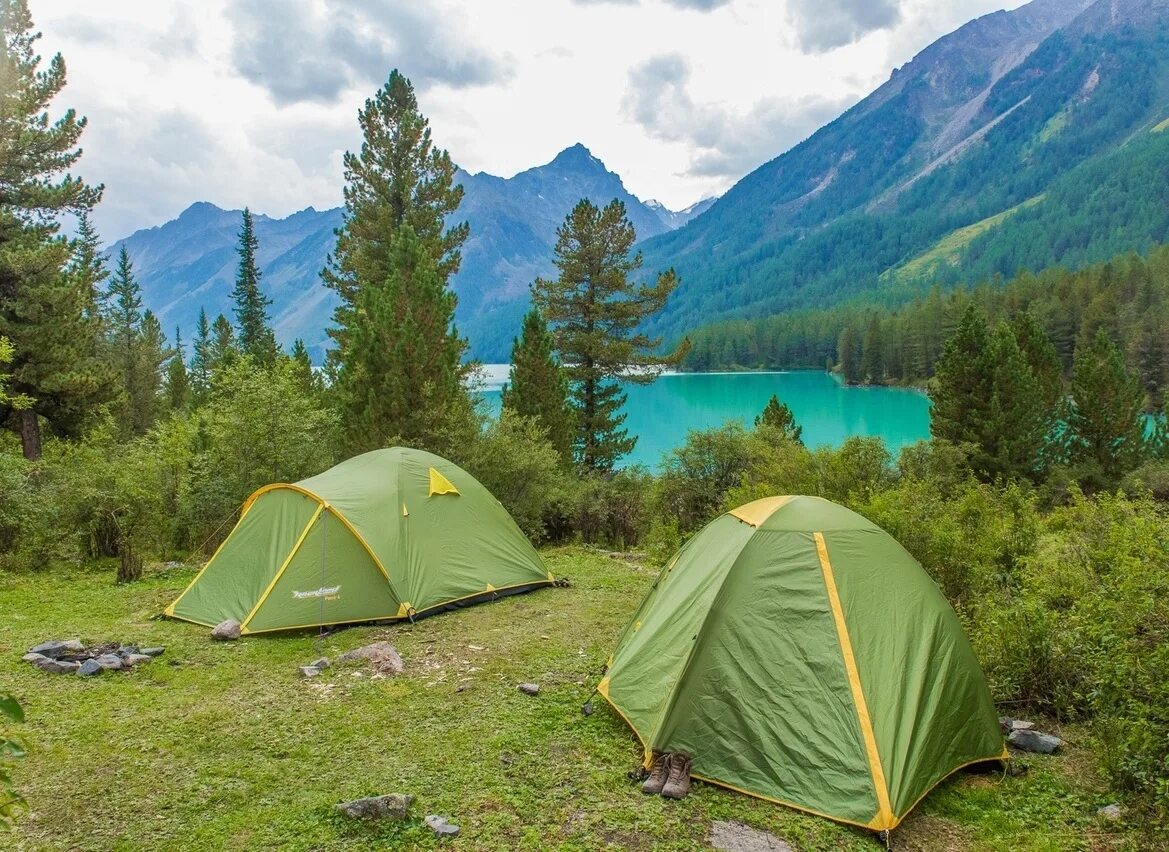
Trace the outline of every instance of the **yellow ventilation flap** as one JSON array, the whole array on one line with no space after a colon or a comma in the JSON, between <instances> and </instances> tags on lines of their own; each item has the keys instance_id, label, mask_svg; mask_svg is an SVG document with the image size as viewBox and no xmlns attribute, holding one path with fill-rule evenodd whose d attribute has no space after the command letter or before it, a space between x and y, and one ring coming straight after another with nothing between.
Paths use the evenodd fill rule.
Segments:
<instances>
[{"instance_id":1,"label":"yellow ventilation flap","mask_svg":"<svg viewBox=\"0 0 1169 852\"><path fill-rule=\"evenodd\" d=\"M429 471L429 496L448 494L458 495L459 491L450 481L434 468L430 466Z\"/></svg>"}]
</instances>

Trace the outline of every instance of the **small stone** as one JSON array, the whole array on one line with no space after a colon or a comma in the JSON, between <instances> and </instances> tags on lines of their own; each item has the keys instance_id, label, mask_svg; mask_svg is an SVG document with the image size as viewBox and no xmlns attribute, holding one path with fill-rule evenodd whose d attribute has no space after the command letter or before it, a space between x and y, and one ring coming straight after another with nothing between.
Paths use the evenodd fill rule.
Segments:
<instances>
[{"instance_id":1,"label":"small stone","mask_svg":"<svg viewBox=\"0 0 1169 852\"><path fill-rule=\"evenodd\" d=\"M221 641L233 641L238 639L241 634L241 624L237 621L233 619L227 619L216 626L212 631L212 638Z\"/></svg>"},{"instance_id":2,"label":"small stone","mask_svg":"<svg viewBox=\"0 0 1169 852\"><path fill-rule=\"evenodd\" d=\"M1030 721L1020 720L1011 720L1011 730L1032 730L1034 727L1034 723Z\"/></svg>"},{"instance_id":3,"label":"small stone","mask_svg":"<svg viewBox=\"0 0 1169 852\"><path fill-rule=\"evenodd\" d=\"M587 717L592 715L594 711L594 707L591 701L586 703L582 707L582 714Z\"/></svg>"},{"instance_id":4,"label":"small stone","mask_svg":"<svg viewBox=\"0 0 1169 852\"><path fill-rule=\"evenodd\" d=\"M338 803L335 808L347 817L354 819L368 820L391 819L401 820L407 817L408 810L414 799L412 795L392 793L380 796L364 798L347 802Z\"/></svg>"},{"instance_id":5,"label":"small stone","mask_svg":"<svg viewBox=\"0 0 1169 852\"><path fill-rule=\"evenodd\" d=\"M1005 735L1010 733L1013 728L1013 719L1008 716L1000 716L998 719L1001 732Z\"/></svg>"},{"instance_id":6,"label":"small stone","mask_svg":"<svg viewBox=\"0 0 1169 852\"><path fill-rule=\"evenodd\" d=\"M80 663L69 661L51 659L46 657L41 660L33 663L37 668L48 673L59 674L63 674L76 672L81 667Z\"/></svg>"},{"instance_id":7,"label":"small stone","mask_svg":"<svg viewBox=\"0 0 1169 852\"><path fill-rule=\"evenodd\" d=\"M298 670L302 677L309 678L319 676L322 670L314 666L302 666L298 668Z\"/></svg>"},{"instance_id":8,"label":"small stone","mask_svg":"<svg viewBox=\"0 0 1169 852\"><path fill-rule=\"evenodd\" d=\"M519 691L527 695L536 696L539 692L540 688L538 684L534 683L522 683L517 686Z\"/></svg>"},{"instance_id":9,"label":"small stone","mask_svg":"<svg viewBox=\"0 0 1169 852\"><path fill-rule=\"evenodd\" d=\"M81 664L77 670L77 674L84 677L90 677L102 674L106 669L94 659L90 659Z\"/></svg>"},{"instance_id":10,"label":"small stone","mask_svg":"<svg viewBox=\"0 0 1169 852\"><path fill-rule=\"evenodd\" d=\"M29 652L22 657L22 661L28 662L36 665L39 661L51 659L51 658L36 652Z\"/></svg>"},{"instance_id":11,"label":"small stone","mask_svg":"<svg viewBox=\"0 0 1169 852\"><path fill-rule=\"evenodd\" d=\"M165 647L148 647L141 649L141 653L146 656L155 657L161 656L165 652Z\"/></svg>"},{"instance_id":12,"label":"small stone","mask_svg":"<svg viewBox=\"0 0 1169 852\"><path fill-rule=\"evenodd\" d=\"M1122 806L1117 803L1113 803L1097 809L1096 814L1100 817L1112 821L1120 820L1124 815L1124 810Z\"/></svg>"},{"instance_id":13,"label":"small stone","mask_svg":"<svg viewBox=\"0 0 1169 852\"><path fill-rule=\"evenodd\" d=\"M707 839L711 847L726 852L794 852L793 847L771 833L754 828L738 821L717 820L712 823Z\"/></svg>"},{"instance_id":14,"label":"small stone","mask_svg":"<svg viewBox=\"0 0 1169 852\"><path fill-rule=\"evenodd\" d=\"M140 652L137 646L128 645L118 646L116 653L123 658L127 656L140 653Z\"/></svg>"},{"instance_id":15,"label":"small stone","mask_svg":"<svg viewBox=\"0 0 1169 852\"><path fill-rule=\"evenodd\" d=\"M309 664L309 666L322 670L330 667L330 660L326 657L321 657Z\"/></svg>"},{"instance_id":16,"label":"small stone","mask_svg":"<svg viewBox=\"0 0 1169 852\"><path fill-rule=\"evenodd\" d=\"M346 652L337 658L336 663L340 664L363 661L367 661L377 674L388 674L393 675L400 674L404 669L404 662L396 650L389 642L380 641Z\"/></svg>"},{"instance_id":17,"label":"small stone","mask_svg":"<svg viewBox=\"0 0 1169 852\"><path fill-rule=\"evenodd\" d=\"M150 662L154 659L152 656L138 653L126 654L122 659L125 666L131 667L143 663Z\"/></svg>"},{"instance_id":18,"label":"small stone","mask_svg":"<svg viewBox=\"0 0 1169 852\"><path fill-rule=\"evenodd\" d=\"M68 640L55 640L46 642L29 649L29 653L38 653L51 658L55 659L67 654L84 652L85 646L78 639L70 639Z\"/></svg>"},{"instance_id":19,"label":"small stone","mask_svg":"<svg viewBox=\"0 0 1169 852\"><path fill-rule=\"evenodd\" d=\"M123 668L124 664L122 658L115 654L103 654L93 659L97 664L108 670L119 670Z\"/></svg>"},{"instance_id":20,"label":"small stone","mask_svg":"<svg viewBox=\"0 0 1169 852\"><path fill-rule=\"evenodd\" d=\"M1056 751L1063 743L1061 739L1052 735L1032 730L1013 730L1007 739L1008 743L1016 749L1044 754L1050 754Z\"/></svg>"},{"instance_id":21,"label":"small stone","mask_svg":"<svg viewBox=\"0 0 1169 852\"><path fill-rule=\"evenodd\" d=\"M460 831L459 826L449 823L444 817L436 815L429 815L425 817L425 823L433 832L436 837L440 838L457 836Z\"/></svg>"}]
</instances>

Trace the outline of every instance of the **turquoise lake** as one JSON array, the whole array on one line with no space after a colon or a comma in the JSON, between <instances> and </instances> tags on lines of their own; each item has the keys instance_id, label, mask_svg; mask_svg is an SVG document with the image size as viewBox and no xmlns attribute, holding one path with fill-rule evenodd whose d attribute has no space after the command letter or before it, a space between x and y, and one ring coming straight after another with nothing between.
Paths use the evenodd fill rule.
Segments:
<instances>
[{"instance_id":1,"label":"turquoise lake","mask_svg":"<svg viewBox=\"0 0 1169 852\"><path fill-rule=\"evenodd\" d=\"M901 447L929 437L929 405L927 397L918 391L900 388L844 386L828 373L820 371L793 371L785 372L707 373L665 374L650 386L627 385L626 427L639 441L624 463L657 467L664 453L682 444L689 430L717 427L732 419L749 427L773 393L789 405L803 430L803 442L811 448L827 445L836 446L851 436L880 436L895 455ZM484 395L493 414L499 410L500 388L508 375L508 365L485 365Z\"/></svg>"}]
</instances>

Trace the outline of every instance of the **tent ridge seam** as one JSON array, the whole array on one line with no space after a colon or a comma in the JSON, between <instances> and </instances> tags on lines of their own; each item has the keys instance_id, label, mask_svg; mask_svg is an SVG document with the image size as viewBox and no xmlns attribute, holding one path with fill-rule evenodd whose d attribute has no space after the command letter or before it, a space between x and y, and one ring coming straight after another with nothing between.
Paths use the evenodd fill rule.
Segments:
<instances>
[{"instance_id":1,"label":"tent ridge seam","mask_svg":"<svg viewBox=\"0 0 1169 852\"><path fill-rule=\"evenodd\" d=\"M888 829L897 823L890 804L888 787L880 757L850 638L826 545L822 532L816 531L813 536L832 613L835 623L842 655L866 752L879 811L869 827L877 829Z\"/></svg>"}]
</instances>

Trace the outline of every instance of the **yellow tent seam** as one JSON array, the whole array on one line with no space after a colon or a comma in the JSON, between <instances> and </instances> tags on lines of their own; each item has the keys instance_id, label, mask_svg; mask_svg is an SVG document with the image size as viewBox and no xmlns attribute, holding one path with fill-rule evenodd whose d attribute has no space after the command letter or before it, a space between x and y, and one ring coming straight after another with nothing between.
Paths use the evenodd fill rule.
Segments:
<instances>
[{"instance_id":1,"label":"yellow tent seam","mask_svg":"<svg viewBox=\"0 0 1169 852\"><path fill-rule=\"evenodd\" d=\"M248 624L263 605L300 548L312 528L324 510L324 501L320 501L316 509L301 532L287 556L261 596L241 624L241 634L247 631Z\"/></svg>"},{"instance_id":2,"label":"yellow tent seam","mask_svg":"<svg viewBox=\"0 0 1169 852\"><path fill-rule=\"evenodd\" d=\"M813 536L834 620L867 756L878 806L878 813L868 827L879 829L892 828L897 822L890 805L887 784L880 757L848 630L836 585L824 537L821 532L814 532Z\"/></svg>"},{"instance_id":3,"label":"yellow tent seam","mask_svg":"<svg viewBox=\"0 0 1169 852\"><path fill-rule=\"evenodd\" d=\"M792 499L792 495L786 495L759 499L728 511L729 514L754 527L758 528L773 514Z\"/></svg>"},{"instance_id":4,"label":"yellow tent seam","mask_svg":"<svg viewBox=\"0 0 1169 852\"><path fill-rule=\"evenodd\" d=\"M295 491L316 500L321 507L326 509L344 525L355 537L371 558L388 583L390 580L389 574L379 558L362 535L338 509L316 493L297 484L291 483L273 483L260 488L250 496L245 504L245 514L256 499L263 494L276 489L286 489Z\"/></svg>"}]
</instances>

